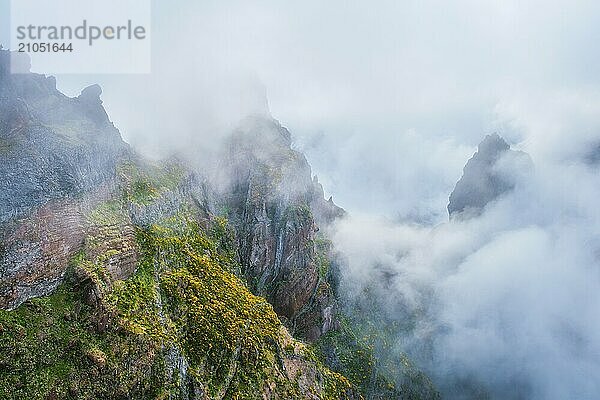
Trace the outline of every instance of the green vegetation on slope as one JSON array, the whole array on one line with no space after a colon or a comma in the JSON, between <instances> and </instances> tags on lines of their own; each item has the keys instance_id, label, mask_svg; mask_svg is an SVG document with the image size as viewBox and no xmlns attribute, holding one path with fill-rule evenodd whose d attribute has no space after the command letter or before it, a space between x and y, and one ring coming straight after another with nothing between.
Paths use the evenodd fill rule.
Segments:
<instances>
[{"instance_id":1,"label":"green vegetation on slope","mask_svg":"<svg viewBox=\"0 0 600 400\"><path fill-rule=\"evenodd\" d=\"M143 175L127 179L122 200L103 203L89 214L90 230L84 248L74 259L63 285L53 295L29 301L14 311L0 311L0 399L146 399L189 398L260 399L264 395L288 399L302 398L333 399L354 398L350 382L342 376L325 368L309 347L291 338L266 300L252 294L235 274L239 267L235 262L231 233L226 220L212 217L207 220L196 219L197 212L191 207L150 227L136 228L134 244L126 235L129 218L125 211L130 201L145 204L151 202L167 190L164 182L159 189L152 177L149 191L136 191L137 181L146 179ZM111 274L111 263L124 253L131 251L133 245L137 250L136 272L122 281ZM172 181L165 175L163 182Z\"/></svg>"},{"instance_id":2,"label":"green vegetation on slope","mask_svg":"<svg viewBox=\"0 0 600 400\"><path fill-rule=\"evenodd\" d=\"M157 199L164 192L175 189L182 181L186 173L182 166L174 162L162 166L158 166L148 163L142 165L138 162L130 161L120 165L117 171L118 176L122 183L123 198L127 201L141 205L146 205Z\"/></svg>"},{"instance_id":3,"label":"green vegetation on slope","mask_svg":"<svg viewBox=\"0 0 600 400\"><path fill-rule=\"evenodd\" d=\"M292 346L296 351L292 356L302 359L324 377L324 386L313 383L313 387L300 388L298 383L290 380L283 367L285 361L282 353L283 343L290 340L272 308L263 298L251 294L240 279L222 266L231 263L227 256L219 252L217 244L206 236L200 224L187 215L179 215L138 234L143 251L140 271L153 269L160 277L159 302L164 303L164 316L168 321L167 326L173 329L174 340L190 364L187 372L191 379L202 385L211 398L251 399L258 398L269 390L283 398L301 398L302 390L312 390L320 398L342 398L351 385L342 377L328 371L313 357L311 352L303 345ZM116 290L117 307L131 325L153 331L146 321L148 307L139 305L155 299L123 297L131 290Z\"/></svg>"},{"instance_id":4,"label":"green vegetation on slope","mask_svg":"<svg viewBox=\"0 0 600 400\"><path fill-rule=\"evenodd\" d=\"M74 278L70 277L53 295L29 301L14 311L0 311L0 399L87 399L112 398L117 399L136 398L155 399L162 398L163 385L159 378L163 374L164 363L154 355L159 350L158 343L142 335L131 335L114 325L102 332L98 331L99 316L96 310L86 304L82 296L83 292L74 286Z\"/></svg>"},{"instance_id":5,"label":"green vegetation on slope","mask_svg":"<svg viewBox=\"0 0 600 400\"><path fill-rule=\"evenodd\" d=\"M353 321L340 314L340 328L321 337L317 345L318 352L321 358L327 361L327 365L347 378L359 387L361 392L368 398L386 400L391 399L414 400L439 400L440 396L428 377L415 366L405 354L397 352L385 338L387 334L383 326L372 326L364 321L360 322Z\"/></svg>"}]
</instances>

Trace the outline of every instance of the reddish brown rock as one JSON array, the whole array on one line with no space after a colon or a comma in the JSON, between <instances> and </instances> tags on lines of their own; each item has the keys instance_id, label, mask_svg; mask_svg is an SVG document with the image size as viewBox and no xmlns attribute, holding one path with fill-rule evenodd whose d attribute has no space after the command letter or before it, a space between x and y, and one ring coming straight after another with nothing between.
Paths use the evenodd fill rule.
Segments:
<instances>
[{"instance_id":1,"label":"reddish brown rock","mask_svg":"<svg viewBox=\"0 0 600 400\"><path fill-rule=\"evenodd\" d=\"M55 202L42 207L26 219L13 224L14 228L5 233L3 241L4 252L0 258L0 308L11 309L16 307L27 299L47 294L53 291L61 282L70 258L80 249L83 243L85 227L83 214L80 206L74 201L65 200Z\"/></svg>"}]
</instances>

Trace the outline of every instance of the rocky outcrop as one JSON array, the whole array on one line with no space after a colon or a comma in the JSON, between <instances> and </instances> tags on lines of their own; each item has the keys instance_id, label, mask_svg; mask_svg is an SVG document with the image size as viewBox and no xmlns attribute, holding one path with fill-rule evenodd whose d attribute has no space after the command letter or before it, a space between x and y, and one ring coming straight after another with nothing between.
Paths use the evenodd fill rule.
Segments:
<instances>
[{"instance_id":1,"label":"rocky outcrop","mask_svg":"<svg viewBox=\"0 0 600 400\"><path fill-rule=\"evenodd\" d=\"M10 74L10 53L0 49L0 188L0 227L10 220L28 213L52 200L82 194L113 178L115 173L115 167L121 158L128 156L130 152L128 145L123 142L119 132L109 120L99 97L101 91L98 85L85 89L78 98L70 98L57 91L55 78L37 74Z\"/></svg>"},{"instance_id":2,"label":"rocky outcrop","mask_svg":"<svg viewBox=\"0 0 600 400\"><path fill-rule=\"evenodd\" d=\"M106 271L111 282L129 278L136 270L138 258L136 246L135 229L129 218L124 217L123 220L96 224L92 224L86 231L86 244L85 248L86 257L101 265Z\"/></svg>"},{"instance_id":3,"label":"rocky outcrop","mask_svg":"<svg viewBox=\"0 0 600 400\"><path fill-rule=\"evenodd\" d=\"M28 299L51 293L61 282L70 260L82 247L87 228L85 215L97 204L108 196L108 189L100 189L89 195L84 199L64 199L52 201L39 208L28 217L15 221L7 226L0 237L2 249L0 256L0 309L13 309Z\"/></svg>"},{"instance_id":4,"label":"rocky outcrop","mask_svg":"<svg viewBox=\"0 0 600 400\"><path fill-rule=\"evenodd\" d=\"M125 206L118 200L131 182L126 182L121 175L116 181L85 194L84 198L68 198L50 201L26 216L5 225L0 241L3 250L0 255L0 309L13 309L29 299L49 294L55 290L62 281L72 259L81 252L108 271L109 282L126 279L134 273L137 263L137 254L135 246L135 226L142 227L148 226L170 217L178 212L192 200L194 188L192 178L186 178L173 188L157 190L154 200L145 204L130 202Z\"/></svg>"},{"instance_id":5,"label":"rocky outcrop","mask_svg":"<svg viewBox=\"0 0 600 400\"><path fill-rule=\"evenodd\" d=\"M528 155L522 152L511 150L505 140L495 133L485 137L478 147L477 151L464 167L462 176L456 185L449 199L448 210L450 217L460 216L464 217L475 216L481 213L487 204L493 201L514 188L517 169L523 170L531 168L532 163Z\"/></svg>"},{"instance_id":6,"label":"rocky outcrop","mask_svg":"<svg viewBox=\"0 0 600 400\"><path fill-rule=\"evenodd\" d=\"M312 196L310 198L310 208L318 226L326 226L345 215L345 211L334 203L331 195L328 200L325 200L324 190L316 175L313 178Z\"/></svg>"},{"instance_id":7,"label":"rocky outcrop","mask_svg":"<svg viewBox=\"0 0 600 400\"><path fill-rule=\"evenodd\" d=\"M319 228L316 221L324 225L343 214L343 210L336 206L331 199L327 202L323 197L323 190L317 179L312 177L310 167L304 155L291 148L291 137L289 131L271 118L258 116L246 119L229 140L218 178L230 219L236 229L239 255L243 272L253 291L269 300L280 317L287 321L289 327L299 329L294 332L313 341L332 326L329 322L334 308L333 296L329 296L327 284L319 275L315 242Z\"/></svg>"}]
</instances>

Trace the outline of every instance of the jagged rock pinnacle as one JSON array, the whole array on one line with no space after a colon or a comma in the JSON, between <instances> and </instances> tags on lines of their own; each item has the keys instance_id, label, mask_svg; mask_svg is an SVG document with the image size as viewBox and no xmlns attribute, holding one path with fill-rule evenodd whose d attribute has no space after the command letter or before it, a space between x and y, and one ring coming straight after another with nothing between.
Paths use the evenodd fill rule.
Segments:
<instances>
[{"instance_id":1,"label":"jagged rock pinnacle","mask_svg":"<svg viewBox=\"0 0 600 400\"><path fill-rule=\"evenodd\" d=\"M97 84L93 84L83 89L81 93L78 97L81 101L88 103L101 103L100 96L102 93L101 87Z\"/></svg>"},{"instance_id":2,"label":"jagged rock pinnacle","mask_svg":"<svg viewBox=\"0 0 600 400\"><path fill-rule=\"evenodd\" d=\"M529 156L522 152L511 150L507 142L496 133L485 137L478 147L477 151L464 167L462 176L456 185L449 198L448 211L451 218L456 215L467 216L472 216L480 214L486 205L514 187L514 182L512 178L499 172L496 167L497 162L502 158L508 155L514 155L521 158L527 158L526 164L530 163Z\"/></svg>"}]
</instances>

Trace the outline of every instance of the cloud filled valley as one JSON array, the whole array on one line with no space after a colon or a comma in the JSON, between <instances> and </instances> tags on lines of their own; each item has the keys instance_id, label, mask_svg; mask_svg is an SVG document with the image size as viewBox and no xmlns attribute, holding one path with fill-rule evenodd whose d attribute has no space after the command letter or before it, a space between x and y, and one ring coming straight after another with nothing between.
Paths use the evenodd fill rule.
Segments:
<instances>
[{"instance_id":1,"label":"cloud filled valley","mask_svg":"<svg viewBox=\"0 0 600 400\"><path fill-rule=\"evenodd\" d=\"M418 315L416 323L392 337L402 349L418 359L450 399L464 399L488 395L493 399L594 399L600 391L596 377L600 375L600 341L596 316L600 301L600 257L599 214L596 200L600 194L600 178L597 165L591 165L583 158L551 164L536 163L533 169L509 171L515 179L515 187L487 204L480 215L454 218L436 225L405 223L370 215L352 215L337 225L333 239L344 260L343 283L350 303L359 302L365 288L381 299L382 314L381 323L401 322L414 315Z\"/></svg>"}]
</instances>

